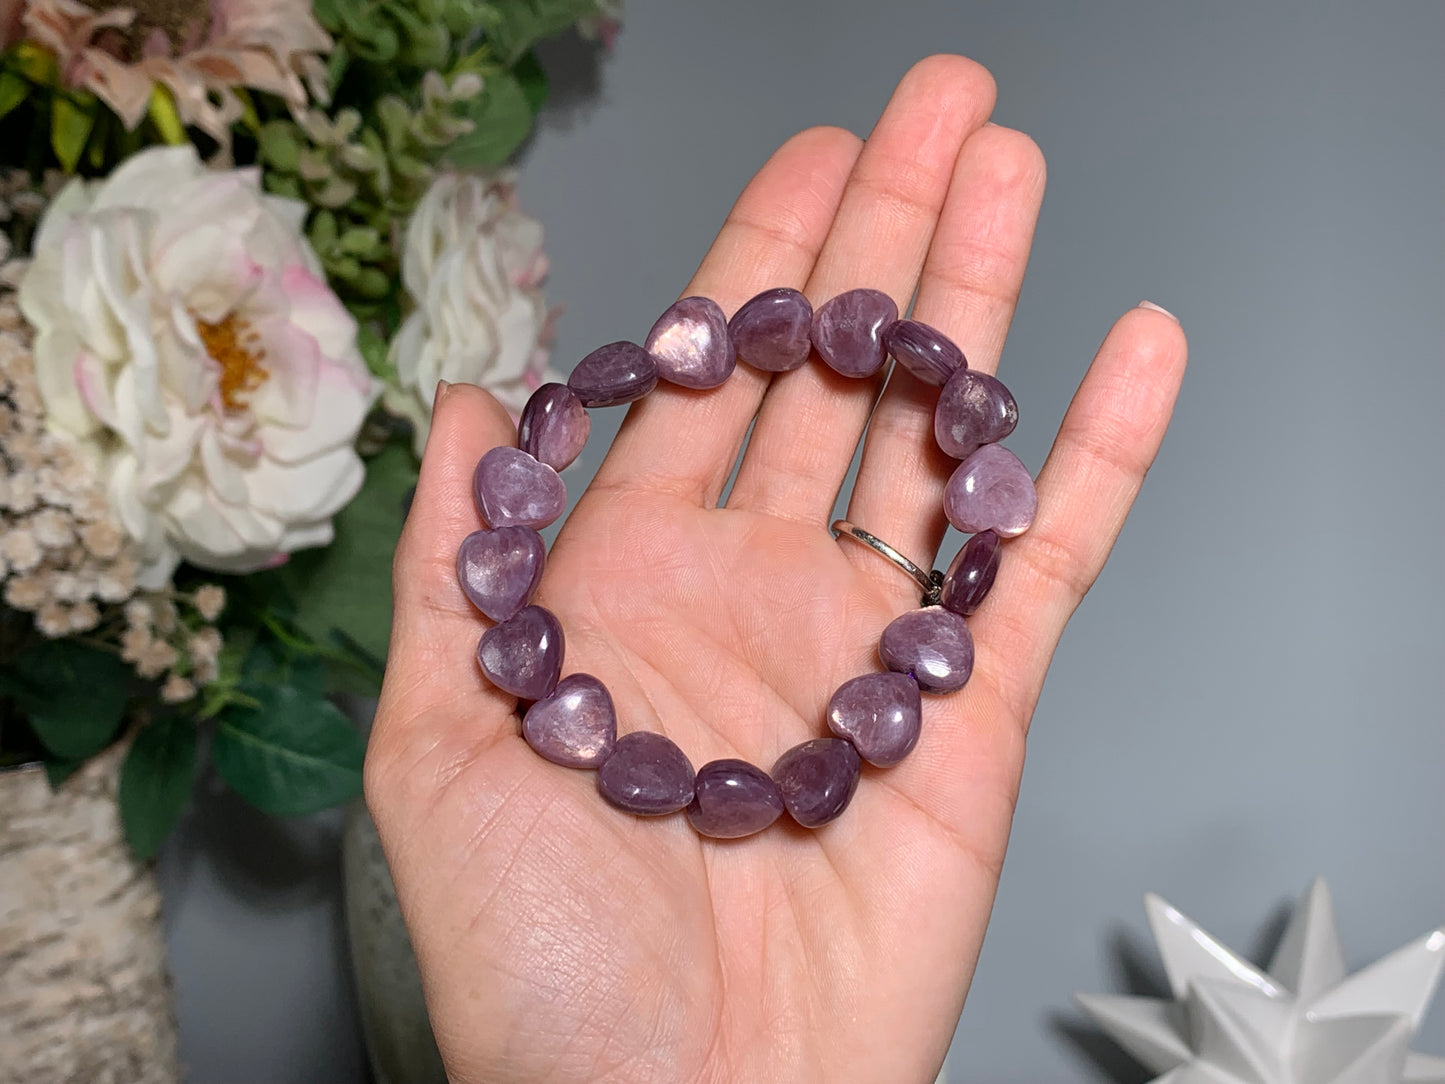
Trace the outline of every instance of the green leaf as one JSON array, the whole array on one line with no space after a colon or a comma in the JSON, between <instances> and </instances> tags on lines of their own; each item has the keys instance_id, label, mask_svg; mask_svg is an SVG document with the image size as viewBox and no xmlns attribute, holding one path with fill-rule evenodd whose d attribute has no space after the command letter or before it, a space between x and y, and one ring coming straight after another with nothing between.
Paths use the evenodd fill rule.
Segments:
<instances>
[{"instance_id":1,"label":"green leaf","mask_svg":"<svg viewBox=\"0 0 1445 1084\"><path fill-rule=\"evenodd\" d=\"M486 26L486 37L498 56L509 65L514 63L536 42L560 33L585 16L596 12L596 0L509 0L504 4L490 8L491 17Z\"/></svg>"},{"instance_id":2,"label":"green leaf","mask_svg":"<svg viewBox=\"0 0 1445 1084\"><path fill-rule=\"evenodd\" d=\"M178 818L193 788L197 763L197 729L192 719L176 711L162 715L140 730L122 766L118 796L121 815L127 838L136 856L143 860L153 857Z\"/></svg>"},{"instance_id":3,"label":"green leaf","mask_svg":"<svg viewBox=\"0 0 1445 1084\"><path fill-rule=\"evenodd\" d=\"M361 794L364 743L354 724L327 700L309 696L293 686L283 685L260 689L258 708L231 707L221 717L212 748L212 758L219 773L238 794L264 812L280 816L301 815L330 807Z\"/></svg>"},{"instance_id":4,"label":"green leaf","mask_svg":"<svg viewBox=\"0 0 1445 1084\"><path fill-rule=\"evenodd\" d=\"M303 144L300 132L296 125L288 121L274 120L261 127L258 138L259 148L263 160L272 167L284 173L294 173L298 168L303 148Z\"/></svg>"},{"instance_id":5,"label":"green leaf","mask_svg":"<svg viewBox=\"0 0 1445 1084\"><path fill-rule=\"evenodd\" d=\"M75 171L95 122L94 113L83 108L70 98L58 93L53 99L51 126L51 140L52 148L64 171L70 173Z\"/></svg>"},{"instance_id":6,"label":"green leaf","mask_svg":"<svg viewBox=\"0 0 1445 1084\"><path fill-rule=\"evenodd\" d=\"M4 71L0 76L0 117L7 115L24 101L30 93L30 84L14 72Z\"/></svg>"},{"instance_id":7,"label":"green leaf","mask_svg":"<svg viewBox=\"0 0 1445 1084\"><path fill-rule=\"evenodd\" d=\"M467 103L464 115L474 123L474 130L458 139L446 154L451 161L462 168L476 168L503 164L529 134L533 121L533 111L522 85L510 72L496 72L485 75L482 93Z\"/></svg>"},{"instance_id":8,"label":"green leaf","mask_svg":"<svg viewBox=\"0 0 1445 1084\"><path fill-rule=\"evenodd\" d=\"M131 669L114 654L70 640L46 640L35 645L16 659L13 672L23 680L23 688L17 689L13 697L47 750L61 760L83 760L102 750L113 738L121 722L130 693Z\"/></svg>"},{"instance_id":9,"label":"green leaf","mask_svg":"<svg viewBox=\"0 0 1445 1084\"><path fill-rule=\"evenodd\" d=\"M521 57L513 68L512 73L519 83L533 113L537 114L546 102L549 92L549 81L534 51L529 50Z\"/></svg>"},{"instance_id":10,"label":"green leaf","mask_svg":"<svg viewBox=\"0 0 1445 1084\"><path fill-rule=\"evenodd\" d=\"M405 517L405 502L417 479L417 465L409 446L393 442L367 461L366 479L357 497L335 517L335 539L329 547L296 552L281 571L297 602L297 626L319 643L333 643L332 630L340 630L366 652L383 659L386 655L391 623L391 563Z\"/></svg>"}]
</instances>

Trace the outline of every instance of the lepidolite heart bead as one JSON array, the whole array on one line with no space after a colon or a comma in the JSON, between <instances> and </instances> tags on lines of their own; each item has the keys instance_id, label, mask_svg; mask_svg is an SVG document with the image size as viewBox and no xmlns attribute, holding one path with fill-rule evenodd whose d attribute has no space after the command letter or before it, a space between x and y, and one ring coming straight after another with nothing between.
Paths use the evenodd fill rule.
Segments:
<instances>
[{"instance_id":1,"label":"lepidolite heart bead","mask_svg":"<svg viewBox=\"0 0 1445 1084\"><path fill-rule=\"evenodd\" d=\"M639 815L664 815L684 808L693 800L695 775L691 762L676 744L661 734L639 731L624 735L618 739L612 753L602 764L598 772L598 789L605 799L622 810Z\"/></svg>"},{"instance_id":2,"label":"lepidolite heart bead","mask_svg":"<svg viewBox=\"0 0 1445 1084\"><path fill-rule=\"evenodd\" d=\"M898 320L885 330L884 344L891 356L926 384L941 386L958 370L967 367L963 352L947 335L929 325L913 320Z\"/></svg>"},{"instance_id":3,"label":"lepidolite heart bead","mask_svg":"<svg viewBox=\"0 0 1445 1084\"><path fill-rule=\"evenodd\" d=\"M808 828L816 828L837 818L850 802L856 790L862 762L852 743L841 738L821 738L802 743L784 753L774 765L771 774L788 812L799 825Z\"/></svg>"},{"instance_id":4,"label":"lepidolite heart bead","mask_svg":"<svg viewBox=\"0 0 1445 1084\"><path fill-rule=\"evenodd\" d=\"M949 692L962 687L970 677L974 660L974 647L970 631L962 617L940 606L932 606L904 613L888 625L880 636L879 655L890 670L911 676L920 690L935 693Z\"/></svg>"},{"instance_id":5,"label":"lepidolite heart bead","mask_svg":"<svg viewBox=\"0 0 1445 1084\"><path fill-rule=\"evenodd\" d=\"M522 699L540 700L552 693L558 683L564 655L563 631L555 615L540 606L530 605L484 633L477 648L478 660L485 675L497 687Z\"/></svg>"},{"instance_id":6,"label":"lepidolite heart bead","mask_svg":"<svg viewBox=\"0 0 1445 1084\"><path fill-rule=\"evenodd\" d=\"M578 397L584 407L594 408L625 404L641 398L652 391L658 382L658 362L642 347L632 342L620 341L600 347L587 355L576 365L568 379L568 386Z\"/></svg>"},{"instance_id":7,"label":"lepidolite heart bead","mask_svg":"<svg viewBox=\"0 0 1445 1084\"><path fill-rule=\"evenodd\" d=\"M1037 495L1033 480L1024 464L1002 445L988 444L978 449L962 462L946 484L944 496L944 511L949 522L960 531L971 534L991 529L1004 538L1020 535L1031 526L1037 511Z\"/></svg>"},{"instance_id":8,"label":"lepidolite heart bead","mask_svg":"<svg viewBox=\"0 0 1445 1084\"><path fill-rule=\"evenodd\" d=\"M473 532L464 539L458 548L457 565L460 584L471 602L488 617L497 622L508 620L529 603L540 581L545 562L545 544L535 530L529 527L513 526Z\"/></svg>"},{"instance_id":9,"label":"lepidolite heart bead","mask_svg":"<svg viewBox=\"0 0 1445 1084\"><path fill-rule=\"evenodd\" d=\"M491 528L511 526L544 527L555 521L565 509L566 499L565 486L555 470L518 448L502 446L489 450L478 463L473 480L474 494L478 510Z\"/></svg>"},{"instance_id":10,"label":"lepidolite heart bead","mask_svg":"<svg viewBox=\"0 0 1445 1084\"><path fill-rule=\"evenodd\" d=\"M736 355L725 315L715 301L701 297L686 297L671 305L655 323L644 343L644 347L656 360L660 378L674 384L695 389L709 389L723 384L735 369Z\"/></svg>"},{"instance_id":11,"label":"lepidolite heart bead","mask_svg":"<svg viewBox=\"0 0 1445 1084\"><path fill-rule=\"evenodd\" d=\"M811 350L812 305L801 292L790 288L776 288L757 295L742 306L729 321L729 329L739 358L755 368L771 372L783 372L798 368L806 362Z\"/></svg>"},{"instance_id":12,"label":"lepidolite heart bead","mask_svg":"<svg viewBox=\"0 0 1445 1084\"><path fill-rule=\"evenodd\" d=\"M940 603L946 608L965 617L972 615L979 607L994 583L999 565L1001 550L1001 540L996 532L988 530L972 536L959 551L947 570L941 592Z\"/></svg>"},{"instance_id":13,"label":"lepidolite heart bead","mask_svg":"<svg viewBox=\"0 0 1445 1084\"><path fill-rule=\"evenodd\" d=\"M590 431L590 417L575 393L564 384L546 383L536 389L525 404L518 425L517 446L554 470L561 471L571 464L585 447Z\"/></svg>"},{"instance_id":14,"label":"lepidolite heart bead","mask_svg":"<svg viewBox=\"0 0 1445 1084\"><path fill-rule=\"evenodd\" d=\"M863 759L876 766L886 767L901 761L915 746L921 730L921 703L919 688L906 673L885 672L865 675L847 681L832 695L827 714L828 724L833 733L850 741Z\"/></svg>"},{"instance_id":15,"label":"lepidolite heart bead","mask_svg":"<svg viewBox=\"0 0 1445 1084\"><path fill-rule=\"evenodd\" d=\"M784 811L784 803L773 780L765 772L753 765L739 759L721 759L704 764L696 773L694 797L687 809L688 820L699 834L715 838L730 839L751 835L770 826Z\"/></svg>"},{"instance_id":16,"label":"lepidolite heart bead","mask_svg":"<svg viewBox=\"0 0 1445 1084\"><path fill-rule=\"evenodd\" d=\"M530 746L545 759L564 766L582 768L596 768L612 753L617 741L615 707L608 691L601 681L591 675L578 673L562 679L550 695L532 704L523 718L523 736Z\"/></svg>"},{"instance_id":17,"label":"lepidolite heart bead","mask_svg":"<svg viewBox=\"0 0 1445 1084\"><path fill-rule=\"evenodd\" d=\"M935 408L934 429L938 445L947 455L963 460L981 446L1002 440L1013 432L1018 420L1018 411L1014 398L1002 382L989 375L971 370L961 369L952 375L944 385Z\"/></svg>"},{"instance_id":18,"label":"lepidolite heart bead","mask_svg":"<svg viewBox=\"0 0 1445 1084\"><path fill-rule=\"evenodd\" d=\"M861 288L845 292L824 303L813 313L812 344L824 361L842 375L858 378L875 374L883 365L887 356L882 334L898 317L897 305L888 295L878 290Z\"/></svg>"}]
</instances>

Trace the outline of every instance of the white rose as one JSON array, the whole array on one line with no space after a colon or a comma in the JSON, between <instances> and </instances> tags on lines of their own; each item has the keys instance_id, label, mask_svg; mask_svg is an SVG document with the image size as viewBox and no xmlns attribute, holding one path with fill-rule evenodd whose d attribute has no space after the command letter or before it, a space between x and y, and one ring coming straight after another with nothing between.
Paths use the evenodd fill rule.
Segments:
<instances>
[{"instance_id":1,"label":"white rose","mask_svg":"<svg viewBox=\"0 0 1445 1084\"><path fill-rule=\"evenodd\" d=\"M242 572L277 563L290 551L331 541L331 517L357 493L365 471L353 445L377 390L355 346L355 323L324 281L318 261L300 232L307 209L300 202L264 195L256 170L209 171L189 146L142 150L97 184L74 181L57 195L43 217L20 293L21 307L36 330L34 357L49 424L74 436L105 479L111 505L143 554L142 585L154 587L166 582L180 559L218 571Z\"/></svg>"},{"instance_id":2,"label":"white rose","mask_svg":"<svg viewBox=\"0 0 1445 1084\"><path fill-rule=\"evenodd\" d=\"M438 176L413 213L406 232L402 264L403 283L415 307L391 342L389 356L398 376L398 387L387 388L386 407L413 421L419 454L429 431L431 409L438 380L482 384L516 416L535 387L555 377L546 370L551 323L540 285L547 271L541 224L518 209L511 176L488 178L446 172Z\"/></svg>"}]
</instances>

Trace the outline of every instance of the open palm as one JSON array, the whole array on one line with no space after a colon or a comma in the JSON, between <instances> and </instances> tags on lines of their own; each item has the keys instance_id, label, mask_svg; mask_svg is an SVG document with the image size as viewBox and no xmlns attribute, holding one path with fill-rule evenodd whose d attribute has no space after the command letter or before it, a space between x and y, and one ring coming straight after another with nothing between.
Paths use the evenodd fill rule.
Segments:
<instances>
[{"instance_id":1,"label":"open palm","mask_svg":"<svg viewBox=\"0 0 1445 1084\"><path fill-rule=\"evenodd\" d=\"M1184 337L1169 316L1136 308L1111 330L1071 407L1041 478L1036 526L1006 546L996 587L971 624L978 651L972 682L959 694L925 698L922 739L908 760L886 772L868 769L845 816L815 832L782 821L763 834L729 843L699 838L681 816L645 821L613 810L596 794L595 775L543 762L519 738L514 699L489 686L476 667L474 646L485 624L456 584L456 545L481 524L470 500L470 471L485 450L515 438L505 414L485 392L462 384L440 391L418 491L395 567L396 614L387 678L367 760L367 788L421 966L433 1025L453 1081L902 1082L930 1080L943 1059L973 971L1002 865L1032 710L1059 632L1101 566L1162 437L1184 367ZM953 466L932 441L933 390L900 371L887 382L846 380L816 361L778 377L741 366L723 388L699 393L664 385L632 409L609 455L557 540L538 595L566 629L566 672L591 672L612 690L622 731L651 728L674 738L695 764L733 755L766 767L793 744L825 734L824 706L842 681L877 668L876 639L889 620L919 603L910 580L867 548L829 535L827 522L861 433L867 438L848 517L922 563L943 539L942 488ZM837 129L810 129L783 146L746 189L686 292L714 297L728 312L765 287L796 285L816 304L852 286L876 286L958 340L974 369L995 369L1020 285L1043 187L1043 159L1026 136L986 123L995 93L988 72L959 57L933 57L907 74L867 143ZM717 505L751 424L754 430L724 508Z\"/></svg>"}]
</instances>

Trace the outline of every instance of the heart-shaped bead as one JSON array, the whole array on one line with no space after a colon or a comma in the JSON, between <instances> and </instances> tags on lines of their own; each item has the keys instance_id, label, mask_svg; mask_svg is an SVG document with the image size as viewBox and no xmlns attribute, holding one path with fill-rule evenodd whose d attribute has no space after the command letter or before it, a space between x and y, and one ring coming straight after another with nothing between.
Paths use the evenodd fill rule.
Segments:
<instances>
[{"instance_id":1,"label":"heart-shaped bead","mask_svg":"<svg viewBox=\"0 0 1445 1084\"><path fill-rule=\"evenodd\" d=\"M566 502L565 486L555 470L515 447L499 446L488 451L478 463L473 480L474 495L478 509L490 527L521 526L541 528L553 523L563 512Z\"/></svg>"},{"instance_id":2,"label":"heart-shaped bead","mask_svg":"<svg viewBox=\"0 0 1445 1084\"><path fill-rule=\"evenodd\" d=\"M696 773L694 798L687 808L688 819L698 833L712 838L731 839L750 835L769 827L784 812L784 804L777 787L767 773L747 762L737 759L721 759L704 764Z\"/></svg>"},{"instance_id":3,"label":"heart-shaped bead","mask_svg":"<svg viewBox=\"0 0 1445 1084\"><path fill-rule=\"evenodd\" d=\"M790 815L802 827L815 828L827 823L839 816L853 798L860 776L861 760L852 742L839 738L820 738L801 743L784 753L774 765L771 774Z\"/></svg>"},{"instance_id":4,"label":"heart-shaped bead","mask_svg":"<svg viewBox=\"0 0 1445 1084\"><path fill-rule=\"evenodd\" d=\"M643 347L628 341L620 341L602 346L585 356L574 368L568 379L568 385L585 408L596 408L629 403L641 398L655 389L659 376L657 361Z\"/></svg>"},{"instance_id":5,"label":"heart-shaped bead","mask_svg":"<svg viewBox=\"0 0 1445 1084\"><path fill-rule=\"evenodd\" d=\"M912 750L919 737L921 725L921 704L919 688L906 673L885 672L864 675L847 681L836 690L828 706L827 722L834 734L851 741L860 756L875 766L886 767L899 762Z\"/></svg>"},{"instance_id":6,"label":"heart-shaped bead","mask_svg":"<svg viewBox=\"0 0 1445 1084\"><path fill-rule=\"evenodd\" d=\"M598 789L605 799L622 810L641 815L663 815L684 809L694 797L695 773L690 761L678 746L665 736L654 732L639 731L626 734L619 738L611 756L604 761L598 773Z\"/></svg>"},{"instance_id":7,"label":"heart-shaped bead","mask_svg":"<svg viewBox=\"0 0 1445 1084\"><path fill-rule=\"evenodd\" d=\"M991 529L1004 539L1020 535L1032 525L1037 509L1038 499L1033 479L1022 462L1002 445L987 444L970 454L954 472L945 487L944 510L948 521L961 532L972 534Z\"/></svg>"},{"instance_id":8,"label":"heart-shaped bead","mask_svg":"<svg viewBox=\"0 0 1445 1084\"><path fill-rule=\"evenodd\" d=\"M739 358L758 369L771 372L783 372L798 368L805 363L811 351L811 329L813 310L807 298L798 290L790 288L774 288L756 296L737 309L728 326Z\"/></svg>"},{"instance_id":9,"label":"heart-shaped bead","mask_svg":"<svg viewBox=\"0 0 1445 1084\"><path fill-rule=\"evenodd\" d=\"M488 617L497 622L508 620L530 602L540 581L545 561L545 544L535 530L529 527L514 526L473 532L464 539L458 548L457 567L460 584L472 603Z\"/></svg>"},{"instance_id":10,"label":"heart-shaped bead","mask_svg":"<svg viewBox=\"0 0 1445 1084\"><path fill-rule=\"evenodd\" d=\"M530 605L519 611L516 615L486 631L481 638L477 652L482 671L495 686L522 699L539 700L549 695L557 686L564 655L563 631L555 615L540 606Z\"/></svg>"},{"instance_id":11,"label":"heart-shaped bead","mask_svg":"<svg viewBox=\"0 0 1445 1084\"><path fill-rule=\"evenodd\" d=\"M644 343L645 348L656 360L660 378L674 384L695 389L708 389L724 384L736 366L736 354L725 316L716 302L704 297L686 297L671 305L655 323Z\"/></svg>"},{"instance_id":12,"label":"heart-shaped bead","mask_svg":"<svg viewBox=\"0 0 1445 1084\"><path fill-rule=\"evenodd\" d=\"M932 606L904 613L888 625L880 637L879 654L885 664L893 671L911 676L922 691L937 693L949 692L962 687L970 677L974 660L974 647L970 631L962 617L940 606Z\"/></svg>"},{"instance_id":13,"label":"heart-shaped bead","mask_svg":"<svg viewBox=\"0 0 1445 1084\"><path fill-rule=\"evenodd\" d=\"M590 433L590 417L575 393L563 383L545 383L534 391L523 408L518 425L517 447L555 470L561 471L571 464L584 448Z\"/></svg>"},{"instance_id":14,"label":"heart-shaped bead","mask_svg":"<svg viewBox=\"0 0 1445 1084\"><path fill-rule=\"evenodd\" d=\"M937 443L946 454L961 460L983 445L1000 441L1013 432L1018 420L1018 410L1015 400L1003 383L991 375L961 368L950 376L944 385L935 407L934 428Z\"/></svg>"},{"instance_id":15,"label":"heart-shaped bead","mask_svg":"<svg viewBox=\"0 0 1445 1084\"><path fill-rule=\"evenodd\" d=\"M838 295L816 309L813 316L812 337L814 348L827 364L842 375L857 378L869 376L881 369L887 357L882 335L898 316L897 304L886 294L876 289L858 288Z\"/></svg>"},{"instance_id":16,"label":"heart-shaped bead","mask_svg":"<svg viewBox=\"0 0 1445 1084\"><path fill-rule=\"evenodd\" d=\"M582 768L596 768L612 753L617 741L615 707L608 691L601 681L590 675L578 672L561 680L551 694L531 705L523 719L523 736L530 746L544 758L563 766Z\"/></svg>"}]
</instances>

